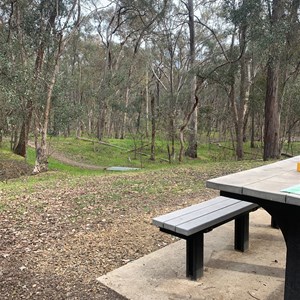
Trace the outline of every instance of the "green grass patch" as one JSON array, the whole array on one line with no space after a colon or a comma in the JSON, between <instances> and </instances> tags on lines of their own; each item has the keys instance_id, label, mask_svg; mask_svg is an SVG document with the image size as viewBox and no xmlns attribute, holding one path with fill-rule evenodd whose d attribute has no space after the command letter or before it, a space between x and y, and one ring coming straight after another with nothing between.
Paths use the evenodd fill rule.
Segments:
<instances>
[{"instance_id":1,"label":"green grass patch","mask_svg":"<svg viewBox=\"0 0 300 300\"><path fill-rule=\"evenodd\" d=\"M5 212L8 208L9 207L5 204L0 202L0 215L1 213L1 212Z\"/></svg>"},{"instance_id":2,"label":"green grass patch","mask_svg":"<svg viewBox=\"0 0 300 300\"><path fill-rule=\"evenodd\" d=\"M190 159L184 156L183 162L179 163L178 158L180 147L178 142L175 143L175 158L168 162L168 141L156 139L155 152L155 161L150 161L150 141L146 140L140 141L135 141L131 139L108 139L102 142L106 144L101 144L95 139L89 139L89 141L77 139L73 137L65 138L57 137L52 137L49 143L51 150L61 151L73 159L77 161L105 167L115 166L134 167L152 169L159 169L181 164L195 164L207 162L230 161L236 160L235 147L231 142L210 143L206 144L199 144L198 149L198 159ZM249 143L244 144L245 159L256 160L262 158L262 149L261 144L257 143L255 147L251 149ZM49 160L54 167L56 163ZM56 166L57 170L62 167Z\"/></svg>"},{"instance_id":3,"label":"green grass patch","mask_svg":"<svg viewBox=\"0 0 300 300\"><path fill-rule=\"evenodd\" d=\"M156 147L156 161L154 162L149 160L149 156L142 156L138 153L134 153L133 149L137 148L139 152L150 154L150 146L149 141L145 140L141 141L136 141L129 139L107 139L104 142L118 147L111 147L103 144L99 144L96 139L92 142L77 139L73 137L66 138L58 137L49 138L50 151L60 152L70 159L92 165L104 167L113 166L142 167L146 170L154 171L159 170L164 170L167 172L175 172L181 168L187 167L191 169L201 167L202 170L213 167L227 168L228 164L237 167L240 162L235 161L236 158L233 146L230 142L203 144L199 145L198 149L198 159L191 159L185 158L183 163L180 164L177 159L170 164L160 159L162 158L167 159L167 141L161 140L157 140ZM57 183L61 181L66 182L70 188L75 186L83 180L88 180L93 177L102 176L111 176L123 174L125 172L110 172L103 170L93 170L72 166L61 162L49 156L49 172L32 176L25 176L15 179L10 179L6 182L0 182L0 190L11 190L10 195L17 195L21 193L33 193L44 188L58 188ZM153 195L163 192L167 183L162 177L160 181L146 187L143 180L139 180L139 176L128 176L125 180L123 175L122 179L114 181L112 189L126 188L130 186L130 190L135 193L146 193ZM261 143L257 143L256 148L250 148L250 143L245 143L245 160L242 164L251 167L257 164L249 160L256 160L258 164L262 164L262 152ZM0 152L0 161L14 161L25 162L24 158L15 155L10 151L8 142L4 142ZM196 183L186 184L174 182L172 188L172 192L176 193L180 193L184 190L192 190L201 188L201 185ZM28 147L26 161L32 168L35 161L35 150ZM293 147L294 155L299 154L300 148L300 142L294 142ZM119 201L121 198L118 193L113 192L109 196L110 200ZM179 145L176 143L176 154L179 150ZM135 174L136 172L126 172L126 174Z\"/></svg>"}]
</instances>

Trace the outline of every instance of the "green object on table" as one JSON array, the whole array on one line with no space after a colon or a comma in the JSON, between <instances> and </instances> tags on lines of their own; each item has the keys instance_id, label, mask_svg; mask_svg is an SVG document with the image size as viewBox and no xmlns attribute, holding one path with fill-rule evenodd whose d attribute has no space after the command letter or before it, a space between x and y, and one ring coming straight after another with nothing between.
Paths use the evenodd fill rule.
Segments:
<instances>
[{"instance_id":1,"label":"green object on table","mask_svg":"<svg viewBox=\"0 0 300 300\"><path fill-rule=\"evenodd\" d=\"M291 187L284 189L281 190L281 192L291 193L295 194L299 194L300 196L300 183L299 185L295 185Z\"/></svg>"}]
</instances>

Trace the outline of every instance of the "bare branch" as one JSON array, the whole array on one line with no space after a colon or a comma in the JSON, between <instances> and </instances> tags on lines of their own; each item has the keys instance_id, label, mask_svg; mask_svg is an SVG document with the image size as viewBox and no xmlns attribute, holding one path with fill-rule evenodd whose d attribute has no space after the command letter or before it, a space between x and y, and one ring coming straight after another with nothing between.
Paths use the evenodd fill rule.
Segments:
<instances>
[{"instance_id":1,"label":"bare branch","mask_svg":"<svg viewBox=\"0 0 300 300\"><path fill-rule=\"evenodd\" d=\"M195 16L196 19L199 24L200 24L209 30L212 34L216 40L221 49L222 52L226 60L229 62L229 58L227 56L226 52L221 43L214 30L211 28L206 24L201 21L198 16Z\"/></svg>"},{"instance_id":2,"label":"bare branch","mask_svg":"<svg viewBox=\"0 0 300 300\"><path fill-rule=\"evenodd\" d=\"M166 91L169 90L167 88L158 76L155 71L152 65L151 68L152 72L155 77Z\"/></svg>"}]
</instances>

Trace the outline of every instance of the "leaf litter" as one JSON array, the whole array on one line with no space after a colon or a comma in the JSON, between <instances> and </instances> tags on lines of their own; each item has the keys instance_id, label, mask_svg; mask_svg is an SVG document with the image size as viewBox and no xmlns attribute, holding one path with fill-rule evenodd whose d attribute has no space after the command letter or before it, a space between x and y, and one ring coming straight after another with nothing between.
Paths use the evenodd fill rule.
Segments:
<instances>
[{"instance_id":1,"label":"leaf litter","mask_svg":"<svg viewBox=\"0 0 300 300\"><path fill-rule=\"evenodd\" d=\"M0 299L125 299L98 282L96 278L129 262L137 259L175 241L174 237L161 233L151 223L152 217L180 208L203 201L215 196L218 192L204 188L204 180L246 168L237 164L235 168L219 165L214 169L195 167L184 167L155 171L76 178L62 178L54 185L48 187L44 182L30 192L25 189L19 196L6 188L0 195L0 205L6 209L0 209Z\"/></svg>"}]
</instances>

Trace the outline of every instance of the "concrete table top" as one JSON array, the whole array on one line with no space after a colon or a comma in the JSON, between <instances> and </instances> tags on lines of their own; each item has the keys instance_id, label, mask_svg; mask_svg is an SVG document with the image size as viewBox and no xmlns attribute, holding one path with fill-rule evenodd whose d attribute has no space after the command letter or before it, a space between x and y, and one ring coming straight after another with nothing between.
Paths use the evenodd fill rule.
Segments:
<instances>
[{"instance_id":1,"label":"concrete table top","mask_svg":"<svg viewBox=\"0 0 300 300\"><path fill-rule=\"evenodd\" d=\"M208 180L205 185L209 188L218 189L218 190L243 195L259 198L272 201L285 203L300 206L300 195L283 192L280 190L296 185L300 184L300 172L297 172L297 162L300 162L300 156L280 161L256 168L220 177Z\"/></svg>"}]
</instances>

